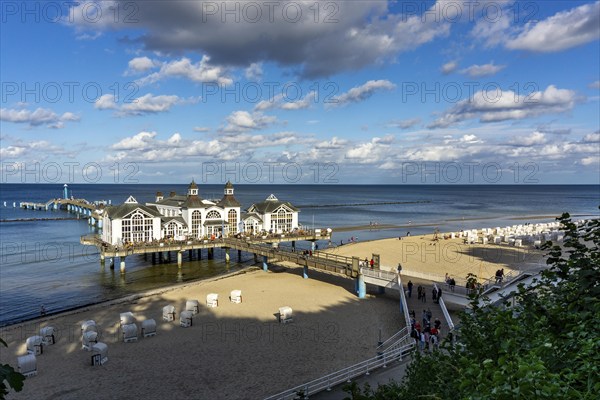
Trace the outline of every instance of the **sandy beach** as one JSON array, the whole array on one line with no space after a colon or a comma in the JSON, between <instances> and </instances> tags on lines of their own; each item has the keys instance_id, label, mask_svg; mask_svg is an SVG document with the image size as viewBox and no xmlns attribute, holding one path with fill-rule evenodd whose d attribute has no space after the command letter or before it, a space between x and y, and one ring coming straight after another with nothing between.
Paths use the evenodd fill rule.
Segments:
<instances>
[{"instance_id":1,"label":"sandy beach","mask_svg":"<svg viewBox=\"0 0 600 400\"><path fill-rule=\"evenodd\" d=\"M356 298L353 280L313 271L310 279L302 279L301 270L273 266L272 271L254 270L224 278L187 284L93 306L4 328L0 332L10 347L1 349L0 360L16 367L17 356L25 353L25 339L38 333L41 327L52 326L57 329L57 344L44 347L44 353L38 357L38 375L27 379L23 392L9 395L13 399L112 399L116 398L183 399L259 399L373 356L380 329L384 340L403 326L398 309L398 293L376 296L370 293L365 300ZM108 345L108 362L102 366L91 367L91 353L81 350L80 327L82 321L94 319L101 330L101 341ZM158 336L140 339L133 343L122 343L119 329L119 314L128 311L133 312L139 322L152 317L157 323ZM162 307L172 303L180 312L188 299L199 299L201 312L195 316L192 327L182 329L177 322L162 321ZM290 306L294 312L294 322L284 325L277 322L276 314L281 306ZM243 303L232 304L228 298L232 289L242 289ZM207 293L219 293L219 307L206 308Z\"/></svg>"},{"instance_id":2,"label":"sandy beach","mask_svg":"<svg viewBox=\"0 0 600 400\"><path fill-rule=\"evenodd\" d=\"M495 275L496 270L504 268L506 273L512 270L530 269L544 262L544 252L528 246L519 248L506 245L486 244L464 244L462 239L441 239L437 242L433 240L433 235L421 235L417 236L404 236L400 238L394 238L346 244L326 251L345 256L357 256L364 260L366 258L370 260L373 254L380 254L381 269L395 269L400 262L404 271L414 271L432 275L443 279L447 273L458 281L465 280L467 273L473 273L481 280L489 278Z\"/></svg>"},{"instance_id":3,"label":"sandy beach","mask_svg":"<svg viewBox=\"0 0 600 400\"><path fill-rule=\"evenodd\" d=\"M44 354L38 356L38 376L27 379L23 392L8 396L15 399L51 399L108 398L136 396L141 398L260 399L373 356L380 331L384 340L404 326L398 307L399 295L392 290L378 296L373 286L365 299L359 299L354 292L354 280L310 270L310 279L302 279L301 269L272 265L269 273L253 268L223 277L156 290L4 328L0 332L9 345L8 349L1 349L0 360L16 366L17 355L25 354L25 339L38 333L41 327L52 326L57 329L57 344L44 348ZM380 254L382 269L395 269L399 261L405 269L443 278L445 272L462 280L470 272L486 279L502 267L506 271L538 265L543 258L543 252L535 249L492 245L466 245L459 239L433 241L432 235L386 239L345 245L326 250L338 254L370 259L373 253ZM103 366L91 367L90 352L81 350L80 328L82 321L94 319L102 331L100 340L108 345L109 361ZM158 336L123 344L119 326L119 314L132 311L139 322L151 318L156 319ZM162 307L171 304L180 312L188 299L199 299L200 309L191 328L181 328L177 322L162 321ZM277 322L278 308L289 305L294 311L294 322L286 325ZM219 307L210 309L205 306L207 293L219 293ZM235 305L229 301L230 290L242 289L243 302Z\"/></svg>"}]
</instances>

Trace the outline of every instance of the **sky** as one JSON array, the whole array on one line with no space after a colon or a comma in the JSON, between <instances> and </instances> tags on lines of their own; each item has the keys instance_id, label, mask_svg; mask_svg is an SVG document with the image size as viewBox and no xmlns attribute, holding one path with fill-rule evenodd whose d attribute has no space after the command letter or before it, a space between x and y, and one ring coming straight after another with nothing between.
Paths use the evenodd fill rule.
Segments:
<instances>
[{"instance_id":1,"label":"sky","mask_svg":"<svg viewBox=\"0 0 600 400\"><path fill-rule=\"evenodd\" d=\"M197 183L354 184L600 184L600 1L379 1L120 1L3 1L0 6L0 134L1 182L80 183Z\"/></svg>"}]
</instances>

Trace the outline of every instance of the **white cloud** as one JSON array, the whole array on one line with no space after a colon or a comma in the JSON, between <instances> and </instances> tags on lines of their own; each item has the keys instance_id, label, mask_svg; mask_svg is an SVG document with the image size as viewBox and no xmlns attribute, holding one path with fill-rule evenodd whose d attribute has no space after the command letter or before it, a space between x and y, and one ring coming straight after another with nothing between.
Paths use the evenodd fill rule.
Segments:
<instances>
[{"instance_id":1,"label":"white cloud","mask_svg":"<svg viewBox=\"0 0 600 400\"><path fill-rule=\"evenodd\" d=\"M370 164L383 162L389 159L392 147L391 146L394 140L393 136L389 135L383 138L377 137L373 137L370 141L356 145L346 151L345 158L358 163Z\"/></svg>"},{"instance_id":2,"label":"white cloud","mask_svg":"<svg viewBox=\"0 0 600 400\"><path fill-rule=\"evenodd\" d=\"M440 69L443 74L446 75L453 73L458 67L458 63L456 61L452 61L443 65Z\"/></svg>"},{"instance_id":3,"label":"white cloud","mask_svg":"<svg viewBox=\"0 0 600 400\"><path fill-rule=\"evenodd\" d=\"M174 105L195 103L199 100L196 98L183 99L175 95L161 95L155 96L149 93L140 97L133 99L130 103L126 103L120 106L115 101L114 95L110 94L105 94L98 98L94 105L95 108L101 110L112 109L116 110L116 116L135 116L154 113L168 112Z\"/></svg>"},{"instance_id":4,"label":"white cloud","mask_svg":"<svg viewBox=\"0 0 600 400\"><path fill-rule=\"evenodd\" d=\"M209 132L210 130L210 128L208 127L203 127L197 126L192 129L196 132Z\"/></svg>"},{"instance_id":5,"label":"white cloud","mask_svg":"<svg viewBox=\"0 0 600 400\"><path fill-rule=\"evenodd\" d=\"M156 61L145 56L143 57L138 57L131 59L128 63L128 69L125 74L130 75L145 72L154 68L160 65L160 62Z\"/></svg>"},{"instance_id":6,"label":"white cloud","mask_svg":"<svg viewBox=\"0 0 600 400\"><path fill-rule=\"evenodd\" d=\"M539 132L535 131L531 135L527 136L515 136L509 143L522 146L529 146L547 144L547 139L544 133Z\"/></svg>"},{"instance_id":7,"label":"white cloud","mask_svg":"<svg viewBox=\"0 0 600 400\"><path fill-rule=\"evenodd\" d=\"M473 65L464 69L460 71L462 74L466 74L471 77L475 78L494 75L506 67L506 65L495 65L494 66L494 62L482 65Z\"/></svg>"},{"instance_id":8,"label":"white cloud","mask_svg":"<svg viewBox=\"0 0 600 400\"><path fill-rule=\"evenodd\" d=\"M81 120L78 116L71 112L66 112L61 115L60 116L50 109L38 108L33 111L26 109L16 109L0 108L0 120L9 122L29 124L30 127L35 127L45 125L50 128L54 128L56 129L64 127L64 122L72 122Z\"/></svg>"},{"instance_id":9,"label":"white cloud","mask_svg":"<svg viewBox=\"0 0 600 400\"><path fill-rule=\"evenodd\" d=\"M141 150L149 148L154 144L153 140L157 134L156 132L141 132L131 137L128 137L123 139L117 143L111 146L112 149L117 150Z\"/></svg>"},{"instance_id":10,"label":"white cloud","mask_svg":"<svg viewBox=\"0 0 600 400\"><path fill-rule=\"evenodd\" d=\"M339 137L333 137L333 138L327 141L323 141L319 142L315 145L315 148L320 149L341 149L343 148L349 143L348 140L337 138Z\"/></svg>"},{"instance_id":11,"label":"white cloud","mask_svg":"<svg viewBox=\"0 0 600 400\"><path fill-rule=\"evenodd\" d=\"M581 164L585 166L600 164L600 156L590 156L581 159Z\"/></svg>"},{"instance_id":12,"label":"white cloud","mask_svg":"<svg viewBox=\"0 0 600 400\"><path fill-rule=\"evenodd\" d=\"M600 89L600 80L599 80L592 82L589 86L590 88L595 89Z\"/></svg>"},{"instance_id":13,"label":"white cloud","mask_svg":"<svg viewBox=\"0 0 600 400\"><path fill-rule=\"evenodd\" d=\"M596 143L600 142L600 130L599 132L595 132L593 133L587 134L584 136L582 141L585 143Z\"/></svg>"},{"instance_id":14,"label":"white cloud","mask_svg":"<svg viewBox=\"0 0 600 400\"><path fill-rule=\"evenodd\" d=\"M115 109L118 108L117 105L115 101L115 96L112 94L104 94L97 99L94 105L94 108L101 110L111 109Z\"/></svg>"},{"instance_id":15,"label":"white cloud","mask_svg":"<svg viewBox=\"0 0 600 400\"><path fill-rule=\"evenodd\" d=\"M511 39L506 42L506 47L515 50L525 50L535 52L554 52L561 51L600 39L600 0L592 4L585 4L566 11L562 11L544 20L537 22L531 22L527 23L517 36Z\"/></svg>"},{"instance_id":16,"label":"white cloud","mask_svg":"<svg viewBox=\"0 0 600 400\"><path fill-rule=\"evenodd\" d=\"M262 129L275 122L277 117L263 115L261 112L256 112L250 113L246 111L235 111L226 118L227 125L221 130L226 133L237 133L252 130Z\"/></svg>"},{"instance_id":17,"label":"white cloud","mask_svg":"<svg viewBox=\"0 0 600 400\"><path fill-rule=\"evenodd\" d=\"M283 94L277 94L274 98L267 100L263 100L258 103L254 108L255 111L263 111L271 109L296 110L304 109L309 108L311 104L317 102L317 94L315 91L311 91L303 98L299 100L286 100Z\"/></svg>"},{"instance_id":18,"label":"white cloud","mask_svg":"<svg viewBox=\"0 0 600 400\"><path fill-rule=\"evenodd\" d=\"M210 57L204 55L199 62L193 64L190 59L186 57L168 62L161 63L159 71L141 78L136 81L139 85L144 85L153 83L167 78L174 77L185 78L197 83L216 83L220 85L229 85L233 83L232 79L226 76L226 71L223 67L210 65Z\"/></svg>"},{"instance_id":19,"label":"white cloud","mask_svg":"<svg viewBox=\"0 0 600 400\"><path fill-rule=\"evenodd\" d=\"M480 122L493 122L509 120L518 120L538 116L544 114L554 114L564 112L573 108L576 102L576 95L574 91L563 89L559 89L550 84L544 91L534 92L528 95L520 95L512 91L500 91L476 92L472 99L466 99L459 102L447 111L443 115L427 127L432 128L440 128L447 127L463 120L479 118Z\"/></svg>"},{"instance_id":20,"label":"white cloud","mask_svg":"<svg viewBox=\"0 0 600 400\"><path fill-rule=\"evenodd\" d=\"M370 80L362 85L355 87L344 93L331 99L331 103L327 104L332 107L341 106L351 103L363 101L369 98L376 92L382 90L392 90L396 88L396 85L387 80Z\"/></svg>"},{"instance_id":21,"label":"white cloud","mask_svg":"<svg viewBox=\"0 0 600 400\"><path fill-rule=\"evenodd\" d=\"M263 73L262 67L262 63L251 63L250 66L245 69L245 78L251 81L258 81L262 79Z\"/></svg>"}]
</instances>

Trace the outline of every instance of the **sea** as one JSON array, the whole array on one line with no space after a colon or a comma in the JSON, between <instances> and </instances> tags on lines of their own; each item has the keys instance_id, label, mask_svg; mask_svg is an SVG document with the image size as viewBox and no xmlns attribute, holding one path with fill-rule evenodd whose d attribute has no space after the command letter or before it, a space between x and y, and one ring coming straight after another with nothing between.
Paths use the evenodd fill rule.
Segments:
<instances>
[{"instance_id":1,"label":"sea","mask_svg":"<svg viewBox=\"0 0 600 400\"><path fill-rule=\"evenodd\" d=\"M63 186L59 184L0 184L0 323L0 327L39 317L42 304L48 315L182 282L205 279L240 270L254 264L253 256L245 254L238 260L234 252L230 263L224 263L224 253L216 250L214 259L189 260L186 253L182 267L178 268L175 260L170 263L152 263L152 257L128 256L126 274L100 264L97 249L80 244L80 237L98 232L83 219L75 219L65 211L40 211L20 209L18 203L26 201L43 202L63 196ZM437 228L441 232L552 221L566 211L576 219L599 218L600 185L284 185L235 185L235 196L245 209L253 203L263 201L271 194L300 208L300 223L307 228L333 228L332 243L319 243L320 248L356 241L365 241L383 238L434 233ZM187 185L165 184L69 184L67 195L92 201L109 201L113 204L121 204L131 195L140 203L153 201L157 191L186 193ZM208 199L222 198L223 185L199 185L200 197ZM309 249L308 243L297 243L296 247Z\"/></svg>"}]
</instances>

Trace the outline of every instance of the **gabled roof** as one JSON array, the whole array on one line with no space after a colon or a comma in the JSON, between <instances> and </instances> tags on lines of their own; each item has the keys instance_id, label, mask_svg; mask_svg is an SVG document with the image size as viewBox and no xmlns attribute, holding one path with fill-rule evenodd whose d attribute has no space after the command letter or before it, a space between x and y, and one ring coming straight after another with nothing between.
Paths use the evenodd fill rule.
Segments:
<instances>
[{"instance_id":1,"label":"gabled roof","mask_svg":"<svg viewBox=\"0 0 600 400\"><path fill-rule=\"evenodd\" d=\"M241 216L241 220L244 221L245 221L250 218L253 218L260 222L263 222L262 218L256 213L252 212L247 212L249 213L242 213Z\"/></svg>"},{"instance_id":2,"label":"gabled roof","mask_svg":"<svg viewBox=\"0 0 600 400\"><path fill-rule=\"evenodd\" d=\"M281 206L284 206L295 212L299 212L300 210L288 202L283 202L278 200L274 195L270 195L265 201L258 203L252 204L247 210L249 213L254 212L264 215L264 214L271 213L276 210Z\"/></svg>"},{"instance_id":3,"label":"gabled roof","mask_svg":"<svg viewBox=\"0 0 600 400\"><path fill-rule=\"evenodd\" d=\"M178 223L184 226L186 226L186 222L185 221L182 217L178 216L173 216L165 217L167 216L162 216L161 218L161 222L165 225L173 221Z\"/></svg>"},{"instance_id":4,"label":"gabled roof","mask_svg":"<svg viewBox=\"0 0 600 400\"><path fill-rule=\"evenodd\" d=\"M120 219L128 215L138 209L154 217L161 217L161 215L156 208L157 207L143 205L136 203L126 203L116 206L108 206L106 209L106 214L109 218L114 219Z\"/></svg>"}]
</instances>

